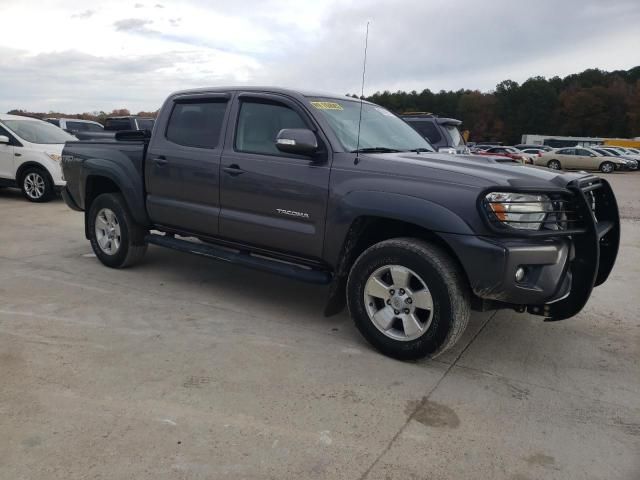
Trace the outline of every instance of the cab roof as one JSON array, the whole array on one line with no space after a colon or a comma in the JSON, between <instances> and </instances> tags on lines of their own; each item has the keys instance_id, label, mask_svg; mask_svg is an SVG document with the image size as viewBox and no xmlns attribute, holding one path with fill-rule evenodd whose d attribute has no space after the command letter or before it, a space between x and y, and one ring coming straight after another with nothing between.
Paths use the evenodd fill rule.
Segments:
<instances>
[{"instance_id":1,"label":"cab roof","mask_svg":"<svg viewBox=\"0 0 640 480\"><path fill-rule=\"evenodd\" d=\"M286 95L301 99L311 97L327 98L339 100L355 101L359 103L359 99L343 95L337 95L332 93L275 87L265 86L222 86L220 87L208 87L184 90L173 92L170 97L194 94L219 93L244 92L267 93L274 93ZM372 103L364 100L363 103Z\"/></svg>"}]
</instances>

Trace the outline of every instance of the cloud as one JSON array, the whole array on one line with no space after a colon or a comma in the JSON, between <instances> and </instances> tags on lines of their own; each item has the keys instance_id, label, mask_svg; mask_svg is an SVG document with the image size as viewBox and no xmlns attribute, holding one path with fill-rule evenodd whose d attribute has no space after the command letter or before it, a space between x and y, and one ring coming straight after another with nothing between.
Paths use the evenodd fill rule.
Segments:
<instances>
[{"instance_id":1,"label":"cloud","mask_svg":"<svg viewBox=\"0 0 640 480\"><path fill-rule=\"evenodd\" d=\"M117 31L137 33L158 33L146 27L154 22L151 20L147 20L136 18L129 18L116 21L113 25Z\"/></svg>"},{"instance_id":2,"label":"cloud","mask_svg":"<svg viewBox=\"0 0 640 480\"><path fill-rule=\"evenodd\" d=\"M3 62L0 68L0 109L20 107L47 110L54 107L69 111L126 106L134 110L153 110L171 90L198 86L245 83L287 86L341 93L360 92L365 23L371 21L365 94L380 90L493 89L498 82L508 78L521 82L534 75L561 76L594 67L612 70L640 65L640 3L636 0L562 0L538 0L533 8L521 1L495 0L489 2L434 0L254 0L218 0L213 8L210 0L182 0L178 3L138 0L96 0L95 12L44 41L40 37L20 35L27 21L34 31L45 31L52 24L62 24L87 12L78 13L76 0L57 0L55 8L45 5L34 15L34 5L23 0L1 0L3 7L3 33L0 37Z\"/></svg>"},{"instance_id":3,"label":"cloud","mask_svg":"<svg viewBox=\"0 0 640 480\"><path fill-rule=\"evenodd\" d=\"M171 51L154 54L122 57L117 55L104 57L71 50L32 56L23 51L0 47L0 57L7 59L7 66L3 68L0 77L0 92L9 92L0 95L0 111L5 112L14 108L22 108L34 111L50 111L79 112L101 110L109 111L115 108L125 107L137 111L157 109L171 91L208 85L246 83L248 78L254 76L260 65L251 59L226 53L202 50L196 51ZM46 89L42 88L42 78L47 78Z\"/></svg>"},{"instance_id":4,"label":"cloud","mask_svg":"<svg viewBox=\"0 0 640 480\"><path fill-rule=\"evenodd\" d=\"M89 9L79 13L75 14L71 16L71 18L82 19L87 19L95 15L96 11L94 10Z\"/></svg>"}]
</instances>

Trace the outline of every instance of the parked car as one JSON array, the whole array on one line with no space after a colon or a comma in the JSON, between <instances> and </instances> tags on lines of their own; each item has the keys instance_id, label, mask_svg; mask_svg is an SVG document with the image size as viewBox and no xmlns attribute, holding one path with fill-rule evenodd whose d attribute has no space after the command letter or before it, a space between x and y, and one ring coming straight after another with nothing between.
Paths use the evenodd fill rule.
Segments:
<instances>
[{"instance_id":1,"label":"parked car","mask_svg":"<svg viewBox=\"0 0 640 480\"><path fill-rule=\"evenodd\" d=\"M109 268L125 268L143 259L148 243L315 283L330 284L326 314L337 314L346 304L360 332L381 352L403 360L438 355L454 345L466 327L471 309L510 308L558 320L574 316L585 306L593 287L607 280L618 250L620 227L615 197L607 181L591 175L552 172L479 156L445 155L429 151L429 143L403 121L382 107L352 99L280 89L240 87L191 90L171 94L162 107L153 132L119 132L113 142L68 142L63 151L63 171L68 183L62 195L71 209L85 212L85 233L98 259Z\"/></svg>"},{"instance_id":2,"label":"parked car","mask_svg":"<svg viewBox=\"0 0 640 480\"><path fill-rule=\"evenodd\" d=\"M536 156L541 156L543 152L544 154L547 150L539 148L524 148L520 150L520 151L525 154L530 155L532 158Z\"/></svg>"},{"instance_id":3,"label":"parked car","mask_svg":"<svg viewBox=\"0 0 640 480\"><path fill-rule=\"evenodd\" d=\"M531 144L520 144L513 146L516 148L520 150L529 149L540 149L545 151L549 151L553 150L553 148L549 146L545 145Z\"/></svg>"},{"instance_id":4,"label":"parked car","mask_svg":"<svg viewBox=\"0 0 640 480\"><path fill-rule=\"evenodd\" d=\"M463 123L459 120L450 118L439 117L432 114L418 112L416 113L407 113L399 116L428 141L438 152L457 154L468 154L469 150L462 135L459 130L459 126Z\"/></svg>"},{"instance_id":5,"label":"parked car","mask_svg":"<svg viewBox=\"0 0 640 480\"><path fill-rule=\"evenodd\" d=\"M46 118L45 121L57 126L81 140L96 139L104 139L113 137L114 132L105 131L104 126L98 122L81 119L57 118Z\"/></svg>"},{"instance_id":6,"label":"parked car","mask_svg":"<svg viewBox=\"0 0 640 480\"><path fill-rule=\"evenodd\" d=\"M131 116L119 116L117 117L108 117L105 121L105 130L110 131L140 130L152 130L154 123L154 118Z\"/></svg>"},{"instance_id":7,"label":"parked car","mask_svg":"<svg viewBox=\"0 0 640 480\"><path fill-rule=\"evenodd\" d=\"M619 159L625 163L625 169L630 170L638 170L638 160L634 157L630 157L624 156L615 150L611 150L607 148L591 147L591 149L600 154L604 156L613 157Z\"/></svg>"},{"instance_id":8,"label":"parked car","mask_svg":"<svg viewBox=\"0 0 640 480\"><path fill-rule=\"evenodd\" d=\"M0 186L16 187L21 189L26 199L33 202L45 202L50 200L65 184L60 166L62 148L65 142L78 139L61 129L41 120L28 117L4 114L0 114Z\"/></svg>"},{"instance_id":9,"label":"parked car","mask_svg":"<svg viewBox=\"0 0 640 480\"><path fill-rule=\"evenodd\" d=\"M534 158L534 164L547 167L551 169L558 170L562 169L569 170L599 170L604 173L610 173L625 167L626 163L618 158L605 156L591 149L584 147L573 147L569 148L562 148L546 152L538 157Z\"/></svg>"},{"instance_id":10,"label":"parked car","mask_svg":"<svg viewBox=\"0 0 640 480\"><path fill-rule=\"evenodd\" d=\"M533 164L533 156L520 151L514 147L506 146L493 146L486 149L475 152L473 152L477 155L497 155L507 157L522 163L525 164Z\"/></svg>"},{"instance_id":11,"label":"parked car","mask_svg":"<svg viewBox=\"0 0 640 480\"><path fill-rule=\"evenodd\" d=\"M640 155L634 153L631 149L623 147L602 146L603 149L614 152L618 153L620 157L630 159L640 159Z\"/></svg>"}]
</instances>

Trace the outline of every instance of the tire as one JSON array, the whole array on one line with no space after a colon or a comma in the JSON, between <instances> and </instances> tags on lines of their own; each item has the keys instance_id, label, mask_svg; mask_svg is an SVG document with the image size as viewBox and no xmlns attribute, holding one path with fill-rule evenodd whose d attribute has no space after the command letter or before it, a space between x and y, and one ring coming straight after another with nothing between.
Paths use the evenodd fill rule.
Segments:
<instances>
[{"instance_id":1,"label":"tire","mask_svg":"<svg viewBox=\"0 0 640 480\"><path fill-rule=\"evenodd\" d=\"M373 346L385 355L402 360L413 360L427 357L434 358L453 346L464 332L470 316L471 293L464 272L454 259L440 247L416 238L399 238L384 241L374 245L362 253L352 266L347 283L347 300L349 311L359 331ZM396 272L408 271L408 282L403 282L400 274L395 281ZM423 287L427 289L431 299L430 308L428 298ZM417 318L417 322L411 322L409 318Z\"/></svg>"},{"instance_id":2,"label":"tire","mask_svg":"<svg viewBox=\"0 0 640 480\"><path fill-rule=\"evenodd\" d=\"M42 203L47 202L53 199L55 195L55 189L53 181L47 171L42 168L36 167L27 167L20 175L19 184L24 197L28 200L35 203Z\"/></svg>"},{"instance_id":3,"label":"tire","mask_svg":"<svg viewBox=\"0 0 640 480\"><path fill-rule=\"evenodd\" d=\"M615 165L611 162L604 162L599 166L599 170L603 173L611 173L615 171Z\"/></svg>"},{"instance_id":4,"label":"tire","mask_svg":"<svg viewBox=\"0 0 640 480\"><path fill-rule=\"evenodd\" d=\"M87 218L90 243L94 252L100 261L105 265L112 268L123 268L131 266L140 261L146 252L147 248L145 237L147 230L135 222L121 194L117 193L104 193L95 198L90 207Z\"/></svg>"},{"instance_id":5,"label":"tire","mask_svg":"<svg viewBox=\"0 0 640 480\"><path fill-rule=\"evenodd\" d=\"M551 160L547 163L547 167L554 170L561 170L561 165L559 161L554 159L555 160Z\"/></svg>"}]
</instances>

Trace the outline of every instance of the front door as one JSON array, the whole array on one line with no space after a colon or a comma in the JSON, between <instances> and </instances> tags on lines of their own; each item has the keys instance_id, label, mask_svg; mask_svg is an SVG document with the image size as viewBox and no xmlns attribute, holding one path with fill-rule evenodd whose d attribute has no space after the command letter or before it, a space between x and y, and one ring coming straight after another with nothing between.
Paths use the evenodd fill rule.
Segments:
<instances>
[{"instance_id":1,"label":"front door","mask_svg":"<svg viewBox=\"0 0 640 480\"><path fill-rule=\"evenodd\" d=\"M0 143L0 179L9 179L13 180L15 175L14 160L15 162L15 153L13 143L13 137L7 130L0 126L0 136L5 136L9 139L9 143Z\"/></svg>"},{"instance_id":2,"label":"front door","mask_svg":"<svg viewBox=\"0 0 640 480\"><path fill-rule=\"evenodd\" d=\"M153 223L193 233L201 233L207 235L216 235L218 231L219 201L219 164L222 151L227 108L229 103L229 96L210 96L212 97L184 98L175 99L169 118L160 123L167 126L164 132L156 128L146 158L147 210Z\"/></svg>"},{"instance_id":3,"label":"front door","mask_svg":"<svg viewBox=\"0 0 640 480\"><path fill-rule=\"evenodd\" d=\"M236 129L228 133L221 163L221 194L220 235L227 239L268 249L281 251L299 256L321 258L330 172L327 144L309 116L299 105L286 97L279 95L245 93L240 95L234 106L230 124L236 125ZM288 154L278 151L275 141L278 133L283 128L308 128L315 130L320 148L319 153L313 158Z\"/></svg>"}]
</instances>

